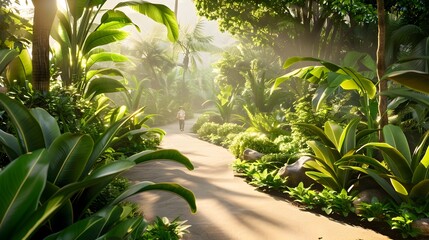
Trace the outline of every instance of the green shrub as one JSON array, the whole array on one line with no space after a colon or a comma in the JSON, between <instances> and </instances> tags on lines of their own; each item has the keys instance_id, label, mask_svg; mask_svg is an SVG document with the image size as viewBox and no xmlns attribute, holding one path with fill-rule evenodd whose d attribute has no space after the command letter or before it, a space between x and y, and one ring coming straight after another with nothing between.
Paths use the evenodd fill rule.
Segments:
<instances>
[{"instance_id":1,"label":"green shrub","mask_svg":"<svg viewBox=\"0 0 429 240\"><path fill-rule=\"evenodd\" d=\"M84 99L75 88L63 88L59 86L55 86L47 93L35 92L34 93L30 87L26 86L27 87L17 87L10 90L7 95L22 102L26 107L31 108L39 107L44 109L54 117L58 124L61 132L86 133L90 134L92 136L98 136L100 132L104 132L104 129L101 122L95 121L83 124L84 120L95 113L95 104Z\"/></svg>"},{"instance_id":2,"label":"green shrub","mask_svg":"<svg viewBox=\"0 0 429 240\"><path fill-rule=\"evenodd\" d=\"M223 137L223 140L220 145L226 148L230 148L229 147L231 144L233 140L237 135L237 133L232 133L228 134L224 139Z\"/></svg>"},{"instance_id":3,"label":"green shrub","mask_svg":"<svg viewBox=\"0 0 429 240\"><path fill-rule=\"evenodd\" d=\"M298 143L298 142L293 141L293 140L292 136L288 135L279 135L273 142L279 147L279 151L285 153L289 153L291 154L296 153L301 151L301 147Z\"/></svg>"},{"instance_id":4,"label":"green shrub","mask_svg":"<svg viewBox=\"0 0 429 240\"><path fill-rule=\"evenodd\" d=\"M192 129L191 129L193 133L197 133L198 131L204 123L211 122L218 123L218 124L222 123L221 119L219 119L219 117L213 114L208 113L204 113L200 115L195 123L192 127Z\"/></svg>"},{"instance_id":5,"label":"green shrub","mask_svg":"<svg viewBox=\"0 0 429 240\"><path fill-rule=\"evenodd\" d=\"M254 172L251 176L251 180L249 183L259 188L263 188L279 190L286 189L286 185L287 179L285 179L281 177L277 174L278 172L277 170L273 170L269 172L268 173L268 169L266 169L261 172Z\"/></svg>"},{"instance_id":6,"label":"green shrub","mask_svg":"<svg viewBox=\"0 0 429 240\"><path fill-rule=\"evenodd\" d=\"M217 130L217 135L218 135L223 138L227 137L230 134L237 134L242 132L245 130L244 127L234 123L225 123L221 125L220 125L218 129Z\"/></svg>"},{"instance_id":7,"label":"green shrub","mask_svg":"<svg viewBox=\"0 0 429 240\"><path fill-rule=\"evenodd\" d=\"M209 140L210 139L210 135L217 135L217 131L220 126L220 124L212 122L207 122L203 124L197 132L198 136L201 138L205 140Z\"/></svg>"},{"instance_id":8,"label":"green shrub","mask_svg":"<svg viewBox=\"0 0 429 240\"><path fill-rule=\"evenodd\" d=\"M271 141L263 134L255 132L242 132L237 135L232 142L229 149L235 157L241 157L244 150L248 148L265 154L272 153L278 153L279 151L278 146Z\"/></svg>"},{"instance_id":9,"label":"green shrub","mask_svg":"<svg viewBox=\"0 0 429 240\"><path fill-rule=\"evenodd\" d=\"M183 238L185 234L189 233L188 229L191 225L185 225L186 221L181 221L177 218L170 222L169 218L164 217L162 218L158 217L153 223L149 225L146 231L143 235L142 240L179 240Z\"/></svg>"}]
</instances>

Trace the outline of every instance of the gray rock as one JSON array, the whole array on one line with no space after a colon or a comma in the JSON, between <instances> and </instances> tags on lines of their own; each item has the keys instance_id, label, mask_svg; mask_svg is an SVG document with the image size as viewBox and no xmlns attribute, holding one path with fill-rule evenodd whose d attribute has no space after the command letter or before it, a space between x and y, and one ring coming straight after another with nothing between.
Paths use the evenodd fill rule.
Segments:
<instances>
[{"instance_id":1,"label":"gray rock","mask_svg":"<svg viewBox=\"0 0 429 240\"><path fill-rule=\"evenodd\" d=\"M358 193L357 197L353 202L353 204L356 210L355 209L356 214L360 214L360 204L363 203L372 203L373 201L377 201L383 203L387 201L389 197L388 197L387 193L380 189L365 189Z\"/></svg>"},{"instance_id":2,"label":"gray rock","mask_svg":"<svg viewBox=\"0 0 429 240\"><path fill-rule=\"evenodd\" d=\"M261 158L263 158L261 157L265 155L263 154L251 149L246 149L245 151L244 149L243 156L243 160L250 161L255 161Z\"/></svg>"},{"instance_id":3,"label":"gray rock","mask_svg":"<svg viewBox=\"0 0 429 240\"><path fill-rule=\"evenodd\" d=\"M308 161L312 160L312 158L305 156L304 157L300 157L297 161L291 164L286 164L281 168L280 169L278 173L282 178L288 178L287 181L287 185L290 187L296 187L302 181L305 187L309 187L311 185L317 183L312 179L310 178L305 174L306 168L304 168L304 164Z\"/></svg>"},{"instance_id":4,"label":"gray rock","mask_svg":"<svg viewBox=\"0 0 429 240\"><path fill-rule=\"evenodd\" d=\"M425 236L429 236L429 218L424 218L420 219L413 221L411 225L413 229L418 229L421 235Z\"/></svg>"}]
</instances>

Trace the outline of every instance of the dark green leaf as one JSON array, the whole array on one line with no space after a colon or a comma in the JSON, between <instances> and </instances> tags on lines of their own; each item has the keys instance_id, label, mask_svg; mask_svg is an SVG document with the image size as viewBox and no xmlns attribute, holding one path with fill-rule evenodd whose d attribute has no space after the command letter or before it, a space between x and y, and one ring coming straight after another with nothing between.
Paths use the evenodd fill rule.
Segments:
<instances>
[{"instance_id":1,"label":"dark green leaf","mask_svg":"<svg viewBox=\"0 0 429 240\"><path fill-rule=\"evenodd\" d=\"M72 183L80 179L85 166L92 151L94 144L92 138L87 135L65 133L55 140L48 150L48 154L50 161L49 172L49 176L48 180L58 186L61 187L67 184Z\"/></svg>"},{"instance_id":2,"label":"dark green leaf","mask_svg":"<svg viewBox=\"0 0 429 240\"><path fill-rule=\"evenodd\" d=\"M45 147L45 144L41 127L37 121L29 111L20 102L11 99L7 96L3 94L0 94L0 106L5 109L10 119L18 134L21 146L25 152L30 152Z\"/></svg>"},{"instance_id":3,"label":"dark green leaf","mask_svg":"<svg viewBox=\"0 0 429 240\"><path fill-rule=\"evenodd\" d=\"M46 156L45 150L38 150L30 154L23 155L13 161L4 169L0 173L0 190L1 194L0 201L0 239L9 239L9 236L13 236L27 217L35 211L37 207L46 182L49 160Z\"/></svg>"},{"instance_id":4,"label":"dark green leaf","mask_svg":"<svg viewBox=\"0 0 429 240\"><path fill-rule=\"evenodd\" d=\"M174 12L167 7L161 4L156 4L147 2L129 1L125 2L121 2L116 5L115 8L126 7L130 7L134 10L149 17L157 22L165 25L167 29L167 36L170 41L178 41L179 31L178 24Z\"/></svg>"},{"instance_id":5,"label":"dark green leaf","mask_svg":"<svg viewBox=\"0 0 429 240\"><path fill-rule=\"evenodd\" d=\"M388 79L394 81L407 87L423 93L429 94L429 74L425 72L418 71L412 70L406 70L402 71L397 71L389 73L382 77L385 79Z\"/></svg>"},{"instance_id":6,"label":"dark green leaf","mask_svg":"<svg viewBox=\"0 0 429 240\"><path fill-rule=\"evenodd\" d=\"M44 139L45 139L45 143L46 147L49 147L54 140L56 138L60 136L61 134L59 127L55 118L50 115L47 111L41 108L35 108L30 110L32 114L39 123L42 130Z\"/></svg>"},{"instance_id":7,"label":"dark green leaf","mask_svg":"<svg viewBox=\"0 0 429 240\"><path fill-rule=\"evenodd\" d=\"M1 49L0 52L0 73L2 73L5 69L8 64L20 54L15 50L11 49Z\"/></svg>"},{"instance_id":8,"label":"dark green leaf","mask_svg":"<svg viewBox=\"0 0 429 240\"><path fill-rule=\"evenodd\" d=\"M99 77L101 78L96 78L91 80L85 92L85 97L95 96L103 93L107 93L118 92L126 90L126 87L119 81L115 79L111 78L103 77Z\"/></svg>"},{"instance_id":9,"label":"dark green leaf","mask_svg":"<svg viewBox=\"0 0 429 240\"><path fill-rule=\"evenodd\" d=\"M179 151L172 149L162 149L158 150L147 150L133 155L128 158L127 159L127 160L135 162L137 164L149 161L156 160L170 160L175 161L182 164L188 168L189 170L193 170L194 168L192 164L186 156L182 155Z\"/></svg>"},{"instance_id":10,"label":"dark green leaf","mask_svg":"<svg viewBox=\"0 0 429 240\"><path fill-rule=\"evenodd\" d=\"M195 201L195 197L193 193L189 190L175 183L159 183L145 182L141 182L130 187L114 200L111 205L117 204L128 197L138 193L150 190L159 190L171 192L176 194L184 199L188 203L190 207L192 212L195 213L197 209Z\"/></svg>"}]
</instances>

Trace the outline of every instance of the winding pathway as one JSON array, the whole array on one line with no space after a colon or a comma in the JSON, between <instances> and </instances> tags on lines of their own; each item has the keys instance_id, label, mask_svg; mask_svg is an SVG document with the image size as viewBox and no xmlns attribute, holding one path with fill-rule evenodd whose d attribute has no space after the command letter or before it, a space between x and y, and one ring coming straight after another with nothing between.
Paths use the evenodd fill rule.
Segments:
<instances>
[{"instance_id":1,"label":"winding pathway","mask_svg":"<svg viewBox=\"0 0 429 240\"><path fill-rule=\"evenodd\" d=\"M176 182L193 191L196 197L198 210L196 214L191 213L187 204L183 199L169 193L152 191L140 194L130 198L140 205L147 219L151 221L157 216L165 216L172 220L178 216L182 220L188 220L190 234L185 238L192 240L329 240L384 240L389 238L373 231L331 220L326 217L303 211L283 200L257 191L240 178L234 177L230 164L234 161L234 157L225 149L197 139L189 130L192 121L187 120L184 133L179 132L177 123L162 127L167 133L160 147L177 149L191 160L195 167L194 171L189 171L182 165L167 161L161 161L143 164L133 168L126 176L131 180L139 181L146 180L156 182Z\"/></svg>"}]
</instances>

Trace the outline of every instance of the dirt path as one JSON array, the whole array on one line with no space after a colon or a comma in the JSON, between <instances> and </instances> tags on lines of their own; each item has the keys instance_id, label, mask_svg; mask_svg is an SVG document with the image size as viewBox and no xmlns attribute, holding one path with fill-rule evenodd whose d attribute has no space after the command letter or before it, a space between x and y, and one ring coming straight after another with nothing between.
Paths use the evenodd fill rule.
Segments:
<instances>
[{"instance_id":1,"label":"dirt path","mask_svg":"<svg viewBox=\"0 0 429 240\"><path fill-rule=\"evenodd\" d=\"M234 177L230 164L233 162L234 158L226 149L207 143L198 139L189 132L191 122L187 121L184 134L178 131L178 124L174 124L163 127L167 134L162 143L161 148L171 148L179 150L191 160L195 167L194 171L189 171L184 167L178 164L166 161L162 161L139 165L125 175L132 180L160 182L170 181L178 183L192 190L196 197L198 210L196 214L192 214L184 200L171 194L163 192L156 192L144 193L133 197L132 200L140 205L147 219L151 220L158 216L166 216L171 220L179 216L181 220L188 220L187 224L192 225L186 239L197 240L334 240L374 240L391 239L373 231L333 221L325 217L302 211L289 203L257 191L246 183L240 178Z\"/></svg>"}]
</instances>

